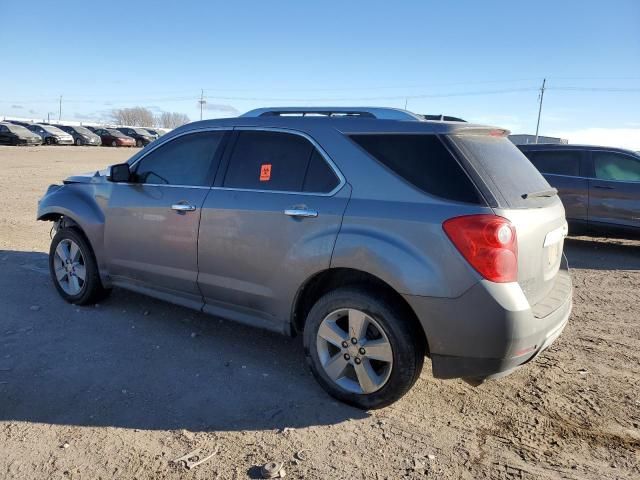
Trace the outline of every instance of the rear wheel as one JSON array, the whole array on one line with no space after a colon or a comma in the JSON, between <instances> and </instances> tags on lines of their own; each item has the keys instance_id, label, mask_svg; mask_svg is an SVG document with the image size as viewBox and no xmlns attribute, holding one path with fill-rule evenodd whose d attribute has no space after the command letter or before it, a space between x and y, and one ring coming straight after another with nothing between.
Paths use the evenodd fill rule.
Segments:
<instances>
[{"instance_id":1,"label":"rear wheel","mask_svg":"<svg viewBox=\"0 0 640 480\"><path fill-rule=\"evenodd\" d=\"M381 408L398 400L412 387L421 372L425 353L421 335L411 317L405 314L404 308L399 308L383 297L360 289L345 288L332 291L319 299L310 311L305 325L304 340L306 359L316 379L327 392L340 400L363 409Z\"/></svg>"},{"instance_id":2,"label":"rear wheel","mask_svg":"<svg viewBox=\"0 0 640 480\"><path fill-rule=\"evenodd\" d=\"M53 139L50 137L48 137L45 139L45 143L48 145L52 145L53 143Z\"/></svg>"},{"instance_id":3,"label":"rear wheel","mask_svg":"<svg viewBox=\"0 0 640 480\"><path fill-rule=\"evenodd\" d=\"M52 241L49 254L49 261L50 273L55 286L59 293L67 302L80 305L92 304L108 295L111 291L103 287L100 279L96 262L92 251L88 243L82 235L74 229L67 228L58 231Z\"/></svg>"}]
</instances>

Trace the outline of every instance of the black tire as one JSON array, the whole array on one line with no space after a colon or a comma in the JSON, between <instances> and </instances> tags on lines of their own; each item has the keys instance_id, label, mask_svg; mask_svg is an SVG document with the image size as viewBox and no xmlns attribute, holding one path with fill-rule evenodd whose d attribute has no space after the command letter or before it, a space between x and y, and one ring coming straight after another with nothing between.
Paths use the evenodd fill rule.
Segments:
<instances>
[{"instance_id":1,"label":"black tire","mask_svg":"<svg viewBox=\"0 0 640 480\"><path fill-rule=\"evenodd\" d=\"M46 137L45 141L46 145L52 145L53 143L53 141L51 137Z\"/></svg>"},{"instance_id":2,"label":"black tire","mask_svg":"<svg viewBox=\"0 0 640 480\"><path fill-rule=\"evenodd\" d=\"M136 142L136 147L141 148L143 147L143 143L141 139L137 139Z\"/></svg>"},{"instance_id":3,"label":"black tire","mask_svg":"<svg viewBox=\"0 0 640 480\"><path fill-rule=\"evenodd\" d=\"M83 144L82 140L80 138L76 138L75 142L76 146L82 146Z\"/></svg>"},{"instance_id":4,"label":"black tire","mask_svg":"<svg viewBox=\"0 0 640 480\"><path fill-rule=\"evenodd\" d=\"M306 360L315 378L328 393L339 400L362 409L375 409L387 406L395 402L410 390L419 377L424 363L425 349L422 333L414 318L404 306L377 291L369 292L360 288L340 288L327 293L318 300L307 315L304 331L304 347ZM357 309L369 315L381 326L389 341L393 352L393 364L387 382L378 390L370 394L354 393L343 389L326 374L320 360L316 346L317 333L321 323L330 313L345 308Z\"/></svg>"},{"instance_id":5,"label":"black tire","mask_svg":"<svg viewBox=\"0 0 640 480\"><path fill-rule=\"evenodd\" d=\"M50 274L55 287L64 300L70 303L78 305L86 305L93 304L105 298L110 294L111 290L104 288L100 279L97 265L93 251L88 242L82 234L73 228L65 228L58 231L54 237L51 243L49 255L49 264ZM73 240L79 247L84 260L85 272L85 280L79 293L71 295L63 289L56 277L54 261L54 256L59 243L66 239Z\"/></svg>"},{"instance_id":6,"label":"black tire","mask_svg":"<svg viewBox=\"0 0 640 480\"><path fill-rule=\"evenodd\" d=\"M114 139L111 143L112 148L113 147L117 147L117 143Z\"/></svg>"}]
</instances>

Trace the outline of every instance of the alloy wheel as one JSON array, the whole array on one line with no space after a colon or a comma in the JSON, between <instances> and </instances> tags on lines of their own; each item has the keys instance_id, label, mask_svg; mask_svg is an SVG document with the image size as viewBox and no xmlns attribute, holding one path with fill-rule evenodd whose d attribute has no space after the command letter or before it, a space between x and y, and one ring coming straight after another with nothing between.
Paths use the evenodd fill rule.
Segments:
<instances>
[{"instance_id":1,"label":"alloy wheel","mask_svg":"<svg viewBox=\"0 0 640 480\"><path fill-rule=\"evenodd\" d=\"M360 394L369 394L380 390L388 380L393 367L393 352L389 339L380 324L368 314L356 309L345 308L332 312L324 318L318 329L316 341L317 352L323 369L327 376L340 387L350 392Z\"/></svg>"},{"instance_id":2,"label":"alloy wheel","mask_svg":"<svg viewBox=\"0 0 640 480\"><path fill-rule=\"evenodd\" d=\"M75 296L81 292L85 284L86 276L86 268L84 256L79 246L72 239L65 238L58 243L53 261L56 280L62 289L69 295Z\"/></svg>"}]
</instances>

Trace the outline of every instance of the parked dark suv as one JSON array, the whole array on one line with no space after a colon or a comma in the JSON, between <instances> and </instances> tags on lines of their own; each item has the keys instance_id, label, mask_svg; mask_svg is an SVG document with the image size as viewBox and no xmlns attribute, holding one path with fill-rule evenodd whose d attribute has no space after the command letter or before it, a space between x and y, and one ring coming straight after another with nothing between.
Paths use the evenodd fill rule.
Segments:
<instances>
[{"instance_id":1,"label":"parked dark suv","mask_svg":"<svg viewBox=\"0 0 640 480\"><path fill-rule=\"evenodd\" d=\"M553 187L557 188L565 207L567 219L576 231L591 231L598 233L630 234L634 236L640 233L640 155L635 152L617 148L577 145L541 144L519 145L521 150L539 170Z\"/></svg>"},{"instance_id":2,"label":"parked dark suv","mask_svg":"<svg viewBox=\"0 0 640 480\"><path fill-rule=\"evenodd\" d=\"M124 163L112 166L107 172L75 176L49 188L39 204L37 219L56 222L48 260L53 283L64 300L81 306L97 301L115 285L239 322L289 335L302 333L307 363L320 384L335 397L363 408L382 407L398 399L418 380L426 353L430 357L434 375L439 378L464 378L474 383L509 373L539 355L563 332L571 310L572 285L562 247L567 228L562 202L543 177L508 139L506 130L457 122L431 122L407 111L391 109L287 109L253 110L242 117L194 122L171 131Z\"/></svg>"}]
</instances>

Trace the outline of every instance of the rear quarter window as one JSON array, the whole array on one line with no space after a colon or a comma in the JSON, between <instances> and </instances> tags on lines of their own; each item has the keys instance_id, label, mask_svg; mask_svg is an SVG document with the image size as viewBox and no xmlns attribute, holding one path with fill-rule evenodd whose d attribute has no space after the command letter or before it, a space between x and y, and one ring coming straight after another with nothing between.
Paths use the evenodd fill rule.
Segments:
<instances>
[{"instance_id":1,"label":"rear quarter window","mask_svg":"<svg viewBox=\"0 0 640 480\"><path fill-rule=\"evenodd\" d=\"M456 201L477 204L482 203L482 198L470 179L457 161L442 142L438 136L431 134L354 134L349 137L371 156L413 186L431 195Z\"/></svg>"}]
</instances>

